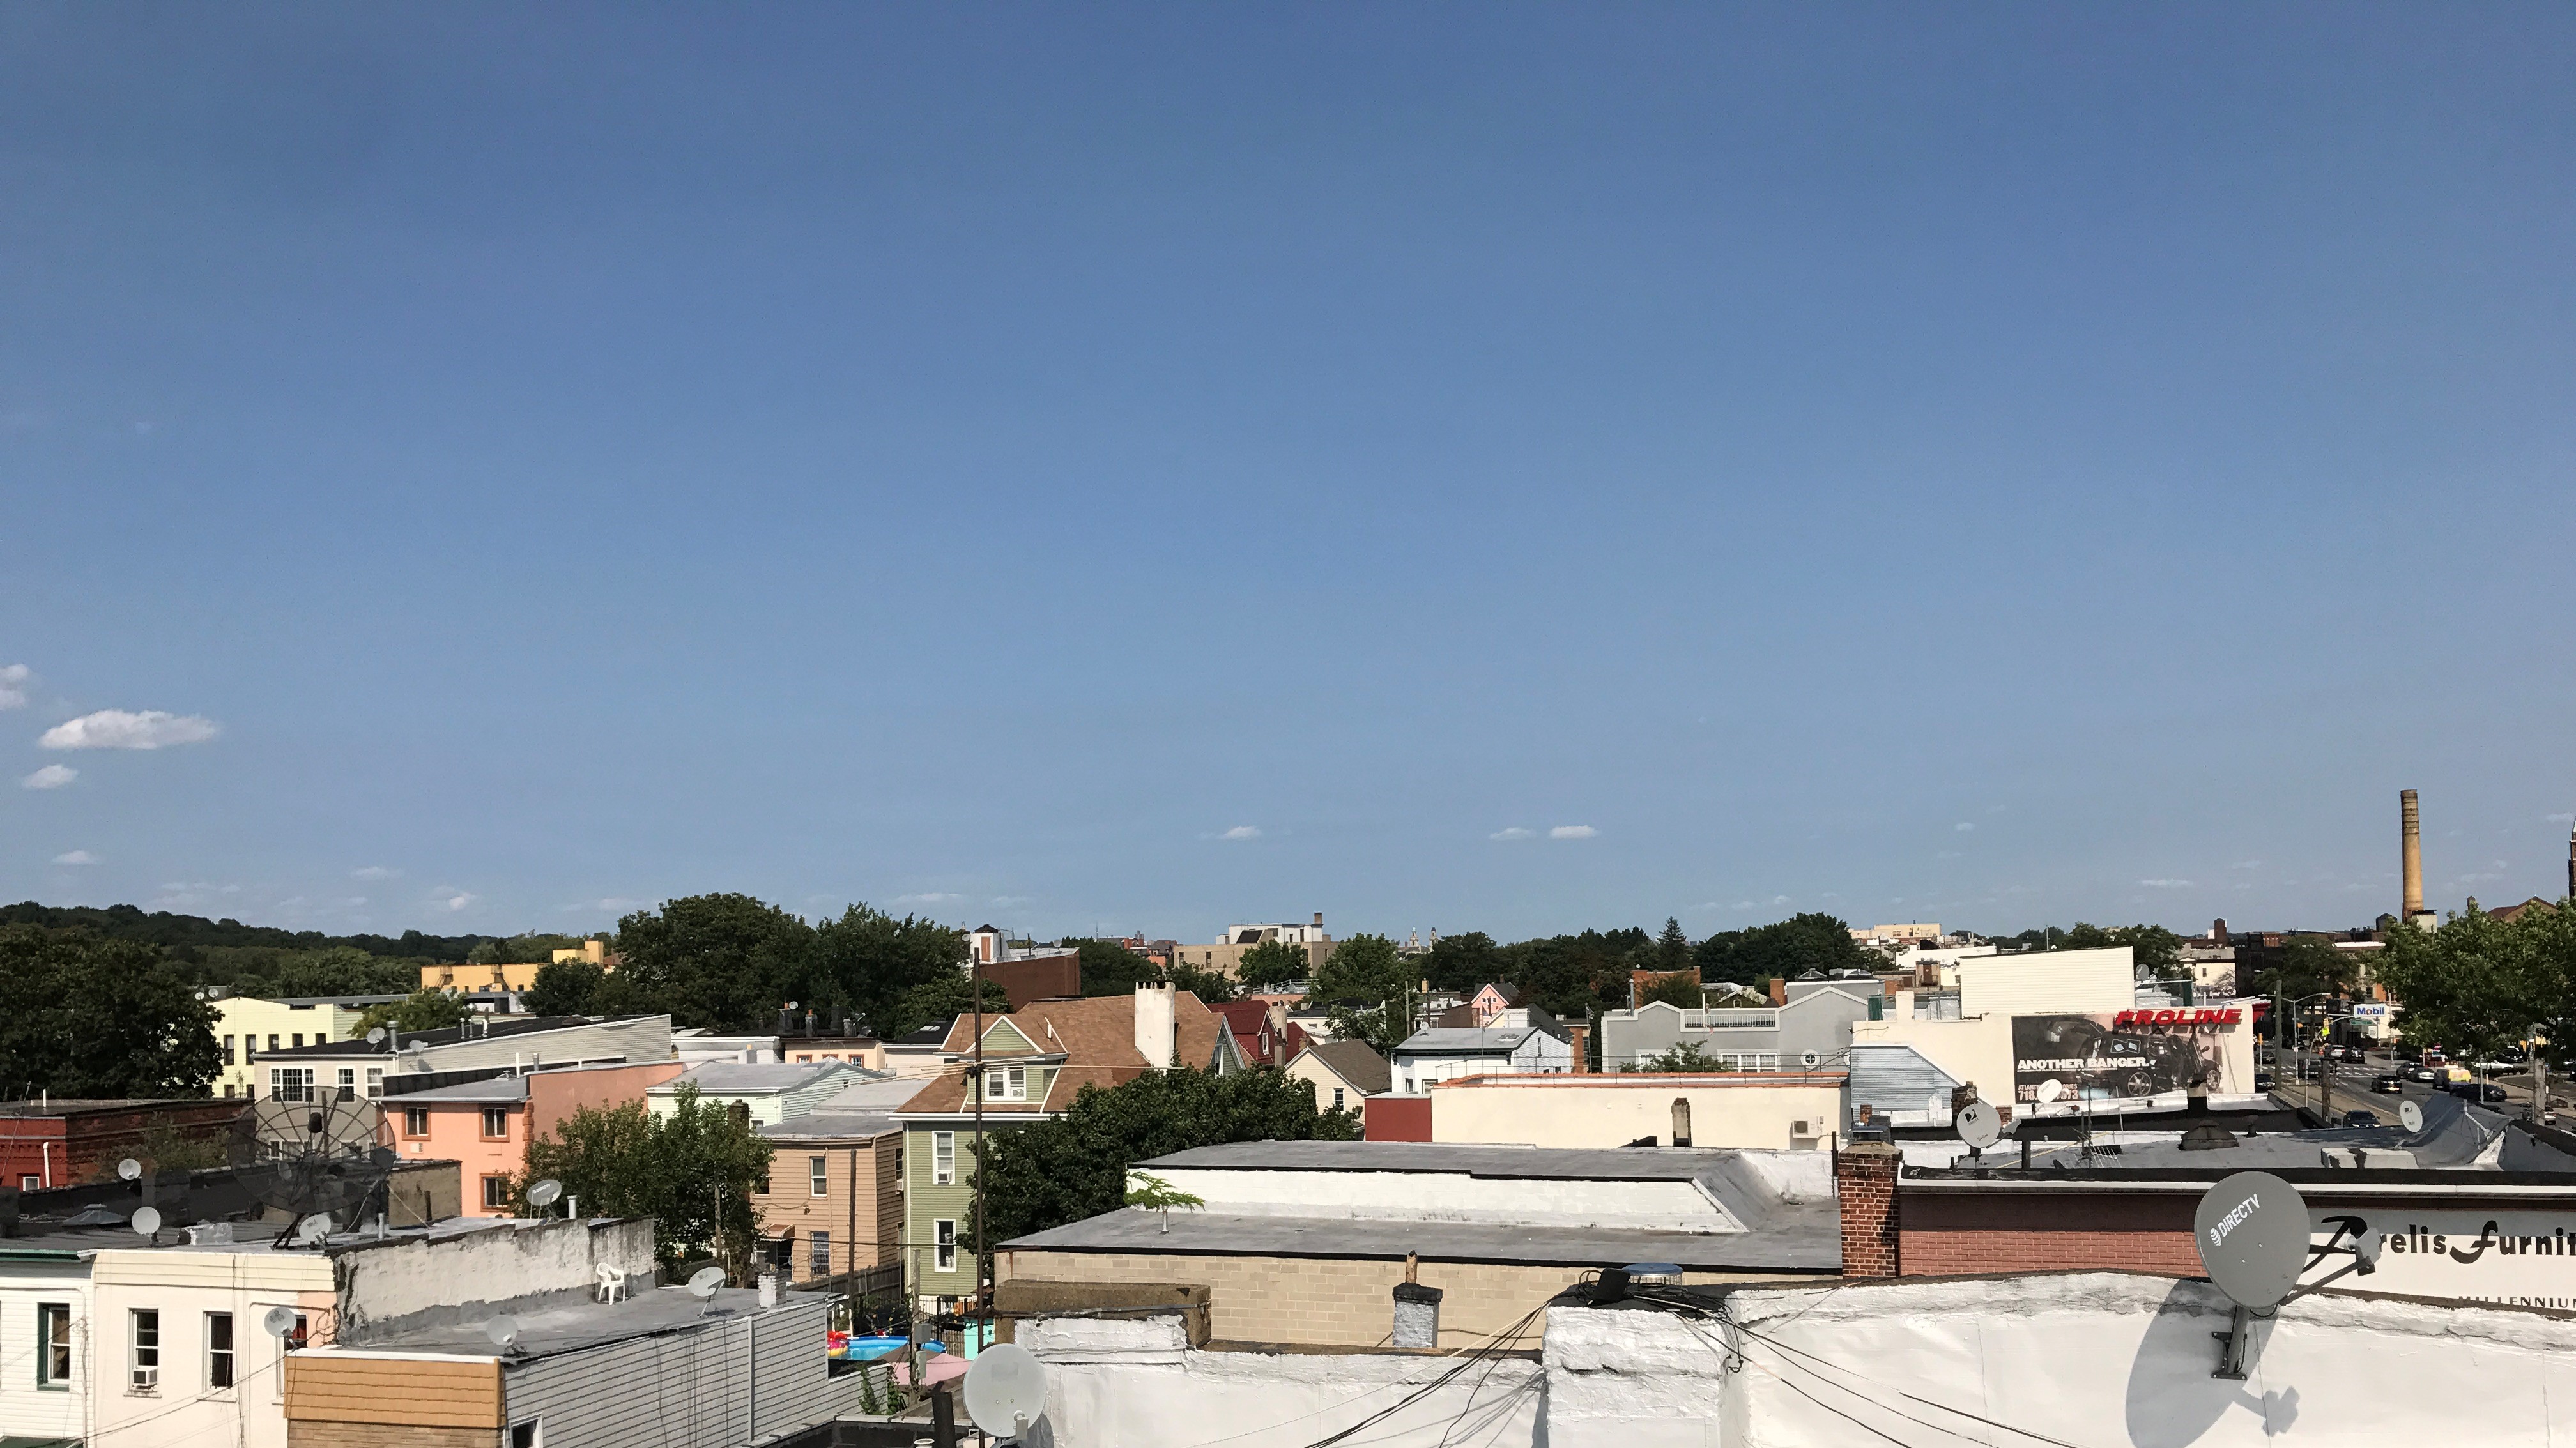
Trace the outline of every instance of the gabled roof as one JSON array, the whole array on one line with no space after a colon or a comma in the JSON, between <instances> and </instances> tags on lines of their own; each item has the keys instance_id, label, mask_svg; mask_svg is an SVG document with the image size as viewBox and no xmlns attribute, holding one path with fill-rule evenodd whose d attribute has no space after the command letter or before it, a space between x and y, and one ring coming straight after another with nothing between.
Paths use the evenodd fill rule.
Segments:
<instances>
[{"instance_id":1,"label":"gabled roof","mask_svg":"<svg viewBox=\"0 0 2576 1448\"><path fill-rule=\"evenodd\" d=\"M1364 1041L1353 1039L1310 1044L1302 1054L1314 1056L1323 1066L1364 1095L1383 1094L1392 1088L1392 1074L1389 1062Z\"/></svg>"},{"instance_id":2,"label":"gabled roof","mask_svg":"<svg viewBox=\"0 0 2576 1448\"><path fill-rule=\"evenodd\" d=\"M988 1053L986 1062L1062 1057L1044 1101L1014 1102L985 1100L986 1114L1039 1115L1063 1110L1083 1084L1111 1086L1143 1074L1150 1067L1135 1045L1133 996L1120 995L1035 1002L1006 1016L986 1016L988 1036L994 1023L1004 1021L1024 1039L1045 1048L1041 1055L997 1058ZM1175 1065L1210 1069L1231 1045L1223 1020L1190 991L1175 992ZM900 1109L906 1114L955 1114L971 1107L963 1069L936 1077ZM942 1054L963 1058L974 1052L973 1017L966 1014L953 1023Z\"/></svg>"},{"instance_id":3,"label":"gabled roof","mask_svg":"<svg viewBox=\"0 0 2576 1448\"><path fill-rule=\"evenodd\" d=\"M1530 1036L1548 1034L1536 1026L1514 1027L1496 1026L1481 1028L1432 1027L1417 1031L1396 1047L1397 1053L1409 1055L1453 1055L1508 1054L1520 1048Z\"/></svg>"}]
</instances>

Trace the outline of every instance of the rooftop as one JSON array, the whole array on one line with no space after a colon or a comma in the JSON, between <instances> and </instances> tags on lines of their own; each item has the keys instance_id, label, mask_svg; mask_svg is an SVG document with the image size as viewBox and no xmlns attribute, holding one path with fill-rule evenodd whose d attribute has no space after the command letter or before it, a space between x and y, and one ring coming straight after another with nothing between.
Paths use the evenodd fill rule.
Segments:
<instances>
[{"instance_id":1,"label":"rooftop","mask_svg":"<svg viewBox=\"0 0 2576 1448\"><path fill-rule=\"evenodd\" d=\"M1417 1030L1395 1048L1398 1053L1409 1055L1477 1054L1508 1053L1520 1047L1531 1035L1544 1033L1537 1026L1495 1026L1491 1027L1433 1027Z\"/></svg>"},{"instance_id":2,"label":"rooftop","mask_svg":"<svg viewBox=\"0 0 2576 1448\"><path fill-rule=\"evenodd\" d=\"M208 1098L60 1099L0 1103L0 1117L41 1118L60 1117L107 1111L123 1111L143 1108L189 1106L202 1108L208 1105Z\"/></svg>"},{"instance_id":3,"label":"rooftop","mask_svg":"<svg viewBox=\"0 0 2576 1448\"><path fill-rule=\"evenodd\" d=\"M509 1360L523 1361L590 1349L625 1340L681 1332L800 1310L819 1311L823 1299L805 1294L786 1294L779 1307L763 1312L753 1289L720 1289L712 1299L700 1299L682 1286L639 1289L626 1300L608 1304L586 1301L509 1314L520 1330ZM318 1352L447 1354L489 1359L502 1355L485 1331L488 1319L418 1328L369 1338L359 1347L313 1349ZM821 1352L819 1331L813 1349Z\"/></svg>"},{"instance_id":4,"label":"rooftop","mask_svg":"<svg viewBox=\"0 0 2576 1448\"><path fill-rule=\"evenodd\" d=\"M803 1064L766 1063L758 1064L718 1061L699 1064L671 1081L648 1089L650 1095L665 1096L674 1094L683 1086L693 1086L708 1094L751 1094L785 1092L800 1089L831 1077L849 1074L852 1068L838 1061Z\"/></svg>"},{"instance_id":5,"label":"rooftop","mask_svg":"<svg viewBox=\"0 0 2576 1448\"><path fill-rule=\"evenodd\" d=\"M507 1017L479 1017L462 1026L426 1031L390 1032L382 1043L361 1039L319 1042L304 1046L260 1051L257 1058L262 1062L299 1058L337 1058L355 1056L390 1056L395 1054L394 1037L399 1035L400 1049L429 1048L532 1035L594 1025L619 1026L668 1018L654 1014L604 1018L573 1016L511 1018Z\"/></svg>"},{"instance_id":6,"label":"rooftop","mask_svg":"<svg viewBox=\"0 0 2576 1448\"><path fill-rule=\"evenodd\" d=\"M1365 1041L1353 1039L1310 1043L1303 1054L1310 1054L1364 1094L1384 1093L1393 1087L1390 1063Z\"/></svg>"},{"instance_id":7,"label":"rooftop","mask_svg":"<svg viewBox=\"0 0 2576 1448\"><path fill-rule=\"evenodd\" d=\"M830 1112L818 1111L759 1128L759 1134L766 1139L784 1141L817 1141L866 1140L899 1130L900 1125L889 1112Z\"/></svg>"},{"instance_id":8,"label":"rooftop","mask_svg":"<svg viewBox=\"0 0 2576 1448\"><path fill-rule=\"evenodd\" d=\"M1168 1214L1124 1208L1002 1244L1009 1249L1176 1255L1211 1255L1400 1260L1411 1252L1428 1261L1482 1262L1581 1268L1645 1261L1672 1262L1686 1269L1838 1274L1840 1267L1840 1224L1831 1204L1798 1212L1795 1219L1758 1232L1716 1233L1585 1228L1567 1230L1502 1224L1294 1217L1179 1211Z\"/></svg>"},{"instance_id":9,"label":"rooftop","mask_svg":"<svg viewBox=\"0 0 2576 1448\"><path fill-rule=\"evenodd\" d=\"M1477 1177L1534 1180L1688 1181L1742 1154L1732 1149L1649 1148L1584 1149L1411 1142L1306 1140L1242 1142L1186 1150L1141 1162L1138 1166L1279 1171L1340 1171L1461 1173Z\"/></svg>"}]
</instances>

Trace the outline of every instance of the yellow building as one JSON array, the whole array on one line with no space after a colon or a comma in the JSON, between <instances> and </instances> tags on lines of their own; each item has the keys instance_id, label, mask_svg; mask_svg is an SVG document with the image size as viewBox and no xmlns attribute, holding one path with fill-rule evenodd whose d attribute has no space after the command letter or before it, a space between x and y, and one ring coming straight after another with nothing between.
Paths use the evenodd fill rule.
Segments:
<instances>
[{"instance_id":1,"label":"yellow building","mask_svg":"<svg viewBox=\"0 0 2576 1448\"><path fill-rule=\"evenodd\" d=\"M234 996L213 1002L218 1016L215 1032L223 1064L214 1088L220 1096L252 1098L265 1093L257 1088L264 1078L254 1063L258 1053L356 1037L357 1024L368 1006L404 1000L402 995L358 996L268 999Z\"/></svg>"},{"instance_id":2,"label":"yellow building","mask_svg":"<svg viewBox=\"0 0 2576 1448\"><path fill-rule=\"evenodd\" d=\"M537 975L548 964L582 959L612 971L619 961L607 952L604 939L589 939L577 947L553 950L550 961L501 964L456 963L421 966L421 988L470 992L490 990L524 991L533 987Z\"/></svg>"}]
</instances>

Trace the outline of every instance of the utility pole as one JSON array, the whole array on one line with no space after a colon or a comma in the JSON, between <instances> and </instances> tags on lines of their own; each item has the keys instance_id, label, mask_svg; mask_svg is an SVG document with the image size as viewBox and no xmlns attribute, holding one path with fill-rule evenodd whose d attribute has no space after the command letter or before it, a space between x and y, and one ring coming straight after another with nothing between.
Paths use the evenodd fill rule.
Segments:
<instances>
[{"instance_id":1,"label":"utility pole","mask_svg":"<svg viewBox=\"0 0 2576 1448\"><path fill-rule=\"evenodd\" d=\"M974 1039L971 1082L974 1126L974 1186L973 1190L977 1293L979 1301L989 1302L990 1246L985 1239L985 1191L981 1178L985 1076L982 1055L984 1031L981 1003L982 961L978 958L970 962L970 990L972 997Z\"/></svg>"}]
</instances>

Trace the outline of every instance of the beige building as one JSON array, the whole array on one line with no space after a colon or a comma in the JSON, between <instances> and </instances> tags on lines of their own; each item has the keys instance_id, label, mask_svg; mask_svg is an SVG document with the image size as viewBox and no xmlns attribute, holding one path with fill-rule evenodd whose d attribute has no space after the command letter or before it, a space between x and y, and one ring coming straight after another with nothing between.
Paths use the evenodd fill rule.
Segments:
<instances>
[{"instance_id":1,"label":"beige building","mask_svg":"<svg viewBox=\"0 0 2576 1448\"><path fill-rule=\"evenodd\" d=\"M357 1038L359 1021L369 1006L402 1001L399 995L264 999L237 995L212 1002L218 1018L215 1028L222 1065L214 1085L215 1093L226 1098L259 1096L265 1080L257 1065L259 1054Z\"/></svg>"},{"instance_id":2,"label":"beige building","mask_svg":"<svg viewBox=\"0 0 2576 1448\"><path fill-rule=\"evenodd\" d=\"M1320 971L1337 944L1325 929L1321 912L1315 912L1310 924L1243 924L1230 926L1213 944L1173 944L1172 963L1238 979L1242 955L1263 944L1284 944L1301 947L1307 952L1309 977ZM1257 985L1271 982L1250 982Z\"/></svg>"},{"instance_id":3,"label":"beige building","mask_svg":"<svg viewBox=\"0 0 2576 1448\"><path fill-rule=\"evenodd\" d=\"M1386 1059L1364 1041L1350 1040L1310 1044L1285 1066L1286 1074L1314 1085L1318 1109L1359 1111L1365 1098L1392 1090L1392 1069Z\"/></svg>"},{"instance_id":4,"label":"beige building","mask_svg":"<svg viewBox=\"0 0 2576 1448\"><path fill-rule=\"evenodd\" d=\"M818 1110L760 1129L774 1150L769 1175L754 1194L753 1205L775 1261L786 1265L790 1280L800 1283L899 1265L904 1215L901 1127L888 1112L859 1114Z\"/></svg>"},{"instance_id":5,"label":"beige building","mask_svg":"<svg viewBox=\"0 0 2576 1448\"><path fill-rule=\"evenodd\" d=\"M552 950L550 961L497 964L446 963L421 966L421 988L470 992L490 990L524 991L533 987L537 975L549 964L580 960L614 971L619 958L608 952L606 940L591 938L577 947Z\"/></svg>"},{"instance_id":6,"label":"beige building","mask_svg":"<svg viewBox=\"0 0 2576 1448\"><path fill-rule=\"evenodd\" d=\"M1432 1142L1447 1144L1515 1144L1548 1148L1615 1148L1638 1142L1669 1146L1752 1148L1770 1150L1829 1150L1837 1143L1845 1072L1837 1069L1759 1073L1494 1075L1443 1082L1429 1089Z\"/></svg>"}]
</instances>

